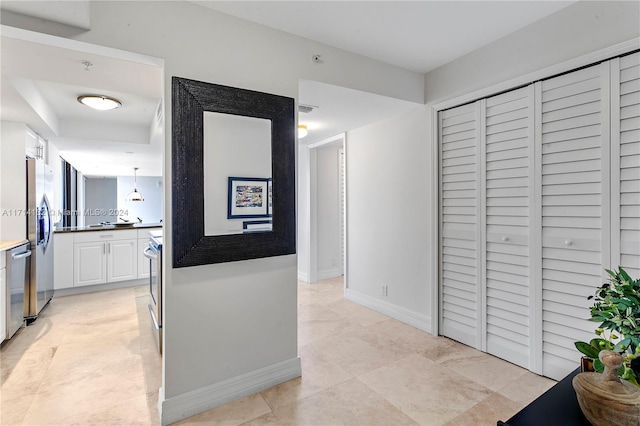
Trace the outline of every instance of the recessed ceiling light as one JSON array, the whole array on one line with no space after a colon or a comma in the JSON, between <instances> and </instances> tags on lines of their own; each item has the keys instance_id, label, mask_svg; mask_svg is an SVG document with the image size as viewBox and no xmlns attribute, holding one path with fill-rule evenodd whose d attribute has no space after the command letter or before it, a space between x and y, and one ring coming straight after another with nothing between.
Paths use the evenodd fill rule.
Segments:
<instances>
[{"instance_id":1,"label":"recessed ceiling light","mask_svg":"<svg viewBox=\"0 0 640 426\"><path fill-rule=\"evenodd\" d=\"M110 110L118 108L122 105L120 101L116 99L107 96L99 95L81 95L76 99L81 103L94 109L103 111Z\"/></svg>"}]
</instances>

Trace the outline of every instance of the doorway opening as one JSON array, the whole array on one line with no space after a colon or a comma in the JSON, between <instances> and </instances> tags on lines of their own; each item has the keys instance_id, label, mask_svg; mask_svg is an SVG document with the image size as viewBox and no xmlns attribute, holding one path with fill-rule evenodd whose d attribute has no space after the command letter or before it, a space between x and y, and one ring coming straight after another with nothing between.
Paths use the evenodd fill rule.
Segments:
<instances>
[{"instance_id":1,"label":"doorway opening","mask_svg":"<svg viewBox=\"0 0 640 426\"><path fill-rule=\"evenodd\" d=\"M346 135L344 133L310 144L305 147L307 151L309 177L308 182L309 206L309 245L308 256L309 272L307 282L312 283L326 279L344 276L346 269L346 177L345 144Z\"/></svg>"}]
</instances>

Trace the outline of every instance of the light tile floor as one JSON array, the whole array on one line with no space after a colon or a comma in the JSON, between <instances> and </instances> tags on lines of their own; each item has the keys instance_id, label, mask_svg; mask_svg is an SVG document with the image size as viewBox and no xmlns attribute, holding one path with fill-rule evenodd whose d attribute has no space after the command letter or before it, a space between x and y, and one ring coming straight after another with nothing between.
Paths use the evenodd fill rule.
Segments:
<instances>
[{"instance_id":1,"label":"light tile floor","mask_svg":"<svg viewBox=\"0 0 640 426\"><path fill-rule=\"evenodd\" d=\"M181 421L178 425L428 425L495 425L498 419L506 420L555 383L512 364L445 338L433 336L344 299L342 279L332 279L313 284L299 283L299 352L302 362L303 376L267 390ZM160 385L161 360L156 352L150 326L145 287L56 298L34 325L21 329L19 337L2 345L0 364L2 375L0 425L157 425L157 392Z\"/></svg>"}]
</instances>

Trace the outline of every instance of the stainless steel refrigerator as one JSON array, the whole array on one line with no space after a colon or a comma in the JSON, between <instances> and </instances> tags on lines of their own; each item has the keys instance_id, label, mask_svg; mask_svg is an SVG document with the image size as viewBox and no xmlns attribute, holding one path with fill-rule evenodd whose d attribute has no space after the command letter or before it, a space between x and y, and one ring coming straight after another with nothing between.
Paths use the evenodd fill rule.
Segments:
<instances>
[{"instance_id":1,"label":"stainless steel refrigerator","mask_svg":"<svg viewBox=\"0 0 640 426\"><path fill-rule=\"evenodd\" d=\"M54 176L53 169L40 159L27 158L27 230L31 253L31 268L29 289L25 293L24 315L28 325L35 320L44 306L49 302L53 295L53 272L54 268L53 249L53 209L52 205Z\"/></svg>"}]
</instances>

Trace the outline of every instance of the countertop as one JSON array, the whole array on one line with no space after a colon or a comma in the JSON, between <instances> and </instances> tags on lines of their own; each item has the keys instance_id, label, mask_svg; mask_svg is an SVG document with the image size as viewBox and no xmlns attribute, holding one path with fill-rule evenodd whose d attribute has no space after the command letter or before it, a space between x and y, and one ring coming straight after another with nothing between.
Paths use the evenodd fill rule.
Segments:
<instances>
[{"instance_id":1,"label":"countertop","mask_svg":"<svg viewBox=\"0 0 640 426\"><path fill-rule=\"evenodd\" d=\"M3 251L10 250L20 245L25 243L29 243L29 241L25 239L21 240L16 240L0 241L0 251Z\"/></svg>"},{"instance_id":2,"label":"countertop","mask_svg":"<svg viewBox=\"0 0 640 426\"><path fill-rule=\"evenodd\" d=\"M60 227L56 227L55 233L82 232L104 231L106 230L110 231L115 230L125 230L138 229L151 228L162 227L162 223L136 223L131 226L117 226L113 225L93 226L78 226Z\"/></svg>"}]
</instances>

